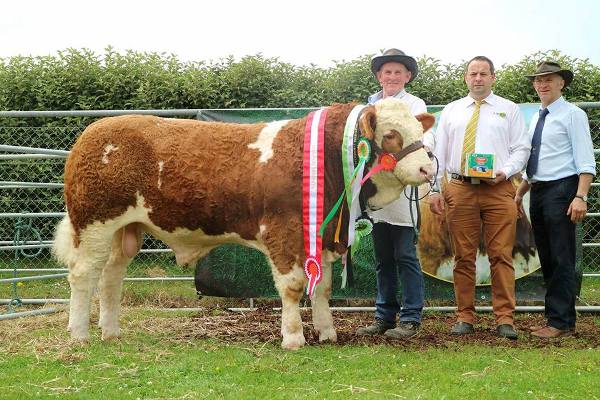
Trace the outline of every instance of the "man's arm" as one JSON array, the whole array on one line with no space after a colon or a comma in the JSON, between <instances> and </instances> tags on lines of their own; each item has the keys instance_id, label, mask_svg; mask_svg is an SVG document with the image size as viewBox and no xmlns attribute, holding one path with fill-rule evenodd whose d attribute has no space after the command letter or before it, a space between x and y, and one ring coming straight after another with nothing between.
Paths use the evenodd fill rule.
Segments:
<instances>
[{"instance_id":1,"label":"man's arm","mask_svg":"<svg viewBox=\"0 0 600 400\"><path fill-rule=\"evenodd\" d=\"M446 119L448 114L446 106L441 114L435 134L436 140L433 152L437 159L438 165L438 175L435 179L433 191L430 195L429 200L430 209L434 214L441 215L444 210L444 201L440 192L442 179L446 172L447 154L452 150L448 149L449 143L448 137L449 135Z\"/></svg>"},{"instance_id":2,"label":"man's arm","mask_svg":"<svg viewBox=\"0 0 600 400\"><path fill-rule=\"evenodd\" d=\"M531 145L524 119L520 111L519 107L515 104L510 117L511 121L509 136L510 138L509 158L504 166L500 170L504 175L504 179L507 179L523 170L529 158L531 149Z\"/></svg>"},{"instance_id":3,"label":"man's arm","mask_svg":"<svg viewBox=\"0 0 600 400\"><path fill-rule=\"evenodd\" d=\"M522 171L529 157L531 148L528 136L523 117L517 105L515 104L510 116L509 139L510 137L509 152L509 158L503 167L497 171L495 178L483 179L480 181L493 186L506 180L512 176Z\"/></svg>"},{"instance_id":4,"label":"man's arm","mask_svg":"<svg viewBox=\"0 0 600 400\"><path fill-rule=\"evenodd\" d=\"M517 189L514 199L515 202L517 206L518 218L522 218L525 213L522 202L523 200L524 195L528 192L530 188L530 184L527 180L523 179L521 183Z\"/></svg>"},{"instance_id":5,"label":"man's arm","mask_svg":"<svg viewBox=\"0 0 600 400\"><path fill-rule=\"evenodd\" d=\"M583 201L583 199L577 196L587 196L590 187L593 180L593 174L583 173L579 175L578 187L576 197L572 201L568 208L567 215L570 215L572 223L580 223L583 219L587 213L587 201Z\"/></svg>"},{"instance_id":6,"label":"man's arm","mask_svg":"<svg viewBox=\"0 0 600 400\"><path fill-rule=\"evenodd\" d=\"M572 144L574 160L579 176L577 196L587 196L596 171L595 166L595 160L593 152L593 145L590 133L588 118L584 111L576 108L572 113L568 134ZM572 223L577 223L581 222L587 213L587 202L583 201L580 197L575 197L569 206L567 215L570 215Z\"/></svg>"}]
</instances>

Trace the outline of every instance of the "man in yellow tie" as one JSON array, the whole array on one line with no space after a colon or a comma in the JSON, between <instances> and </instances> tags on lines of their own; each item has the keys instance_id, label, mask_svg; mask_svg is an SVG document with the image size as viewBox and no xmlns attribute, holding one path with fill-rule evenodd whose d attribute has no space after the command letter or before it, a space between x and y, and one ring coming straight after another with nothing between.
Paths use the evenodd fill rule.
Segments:
<instances>
[{"instance_id":1,"label":"man in yellow tie","mask_svg":"<svg viewBox=\"0 0 600 400\"><path fill-rule=\"evenodd\" d=\"M475 294L476 258L481 236L484 242L490 262L493 310L495 315L498 336L517 340L517 334L514 328L515 282L512 253L516 229L517 209L513 200L515 189L508 178L523 171L530 154L530 144L523 118L516 104L492 93L492 86L495 81L494 65L488 57L478 56L468 61L464 78L469 90L468 96L448 104L442 112L435 135L436 139L435 154L439 160L440 180L430 198L430 207L432 212L440 215L445 211L454 254L455 263L453 272L455 296L457 305L457 321L450 333L457 335L474 333L475 313ZM493 178L483 179L466 176L465 159L474 152L494 156ZM439 192L443 172L447 172L449 180Z\"/></svg>"}]
</instances>

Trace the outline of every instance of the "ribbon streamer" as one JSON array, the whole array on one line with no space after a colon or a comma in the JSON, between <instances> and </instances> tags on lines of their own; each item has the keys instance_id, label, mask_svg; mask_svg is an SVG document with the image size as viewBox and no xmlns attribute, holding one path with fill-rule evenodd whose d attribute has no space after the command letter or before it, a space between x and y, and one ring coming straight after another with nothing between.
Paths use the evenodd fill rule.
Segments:
<instances>
[{"instance_id":1,"label":"ribbon streamer","mask_svg":"<svg viewBox=\"0 0 600 400\"><path fill-rule=\"evenodd\" d=\"M308 280L307 293L312 299L316 286L322 278L322 238L317 233L323 219L324 185L324 127L328 109L320 109L308 115L305 127L303 158L303 176L302 195L304 244L306 257L304 265L304 270Z\"/></svg>"}]
</instances>

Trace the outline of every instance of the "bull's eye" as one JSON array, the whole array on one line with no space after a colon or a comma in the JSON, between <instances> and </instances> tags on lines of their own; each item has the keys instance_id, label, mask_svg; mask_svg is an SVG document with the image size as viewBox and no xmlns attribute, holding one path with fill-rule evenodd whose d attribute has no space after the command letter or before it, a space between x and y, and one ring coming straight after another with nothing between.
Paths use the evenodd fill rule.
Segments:
<instances>
[{"instance_id":1,"label":"bull's eye","mask_svg":"<svg viewBox=\"0 0 600 400\"><path fill-rule=\"evenodd\" d=\"M432 151L427 151L427 154L431 161L432 160L434 159L434 155Z\"/></svg>"},{"instance_id":2,"label":"bull's eye","mask_svg":"<svg viewBox=\"0 0 600 400\"><path fill-rule=\"evenodd\" d=\"M394 138L394 134L391 132L389 132L383 135L383 137L384 139L388 140L392 140Z\"/></svg>"}]
</instances>

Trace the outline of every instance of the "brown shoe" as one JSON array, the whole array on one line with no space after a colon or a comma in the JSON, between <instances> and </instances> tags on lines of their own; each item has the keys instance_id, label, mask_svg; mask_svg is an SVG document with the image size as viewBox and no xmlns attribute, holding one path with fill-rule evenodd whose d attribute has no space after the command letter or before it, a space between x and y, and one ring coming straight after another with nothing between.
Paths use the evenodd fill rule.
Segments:
<instances>
[{"instance_id":1,"label":"brown shoe","mask_svg":"<svg viewBox=\"0 0 600 400\"><path fill-rule=\"evenodd\" d=\"M531 335L536 337L545 339L556 338L563 336L572 335L575 331L571 329L562 330L549 326L547 326L539 330L532 332L531 331Z\"/></svg>"},{"instance_id":2,"label":"brown shoe","mask_svg":"<svg viewBox=\"0 0 600 400\"><path fill-rule=\"evenodd\" d=\"M529 332L533 332L538 331L546 327L546 325L536 325L528 327Z\"/></svg>"}]
</instances>

